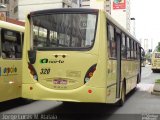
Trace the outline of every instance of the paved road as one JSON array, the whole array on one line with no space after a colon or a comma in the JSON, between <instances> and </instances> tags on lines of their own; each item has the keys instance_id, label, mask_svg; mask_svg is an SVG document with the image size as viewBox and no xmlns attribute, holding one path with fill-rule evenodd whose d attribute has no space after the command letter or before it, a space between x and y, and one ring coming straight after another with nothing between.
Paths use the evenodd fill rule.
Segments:
<instances>
[{"instance_id":1,"label":"paved road","mask_svg":"<svg viewBox=\"0 0 160 120\"><path fill-rule=\"evenodd\" d=\"M60 102L48 101L35 101L29 104L25 104L21 102L23 101L17 100L13 100L8 102L0 103L0 113L5 114L48 114L55 115L48 118L54 117L58 120L62 119L67 118L70 120L85 119L107 120L114 120L116 119L123 120L125 116L125 119L136 120L142 120L143 117L144 119L143 120L146 120L151 117L155 120L157 120L156 115L155 116L152 114L160 114L160 96L152 95L151 92L152 91L155 79L160 78L160 73L152 73L150 65L142 68L142 80L140 84L138 84L137 89L129 94L127 97L126 103L121 107L119 107L115 105L93 104L75 104L67 105Z\"/></svg>"}]
</instances>

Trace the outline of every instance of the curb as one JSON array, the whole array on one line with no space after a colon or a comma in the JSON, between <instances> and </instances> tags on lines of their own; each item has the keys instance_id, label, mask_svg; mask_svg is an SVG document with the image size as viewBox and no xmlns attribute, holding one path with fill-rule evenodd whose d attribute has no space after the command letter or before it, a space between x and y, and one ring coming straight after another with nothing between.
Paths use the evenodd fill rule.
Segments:
<instances>
[{"instance_id":1,"label":"curb","mask_svg":"<svg viewBox=\"0 0 160 120\"><path fill-rule=\"evenodd\" d=\"M152 91L151 94L154 95L160 95L160 91Z\"/></svg>"}]
</instances>

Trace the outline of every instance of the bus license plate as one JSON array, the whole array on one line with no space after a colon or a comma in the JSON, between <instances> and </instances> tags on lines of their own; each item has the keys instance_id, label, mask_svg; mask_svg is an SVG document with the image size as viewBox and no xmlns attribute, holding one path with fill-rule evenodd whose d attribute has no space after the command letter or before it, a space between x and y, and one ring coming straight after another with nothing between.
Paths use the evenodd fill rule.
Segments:
<instances>
[{"instance_id":1,"label":"bus license plate","mask_svg":"<svg viewBox=\"0 0 160 120\"><path fill-rule=\"evenodd\" d=\"M57 80L53 80L54 85L55 84L59 84L66 85L67 84L67 80L55 79Z\"/></svg>"}]
</instances>

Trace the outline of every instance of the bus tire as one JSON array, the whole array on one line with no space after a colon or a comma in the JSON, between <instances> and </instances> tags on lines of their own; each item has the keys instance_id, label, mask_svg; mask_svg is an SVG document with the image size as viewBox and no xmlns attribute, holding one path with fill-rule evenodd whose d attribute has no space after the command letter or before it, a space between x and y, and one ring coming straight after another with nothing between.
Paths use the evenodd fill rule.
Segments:
<instances>
[{"instance_id":1,"label":"bus tire","mask_svg":"<svg viewBox=\"0 0 160 120\"><path fill-rule=\"evenodd\" d=\"M123 83L121 93L121 98L118 105L121 106L123 106L124 103L126 98L126 85L124 81Z\"/></svg>"},{"instance_id":2,"label":"bus tire","mask_svg":"<svg viewBox=\"0 0 160 120\"><path fill-rule=\"evenodd\" d=\"M139 73L137 76L137 84L140 83L141 80L139 79L141 79Z\"/></svg>"},{"instance_id":3,"label":"bus tire","mask_svg":"<svg viewBox=\"0 0 160 120\"><path fill-rule=\"evenodd\" d=\"M153 71L151 72L156 73L156 70L154 69L151 70Z\"/></svg>"},{"instance_id":4,"label":"bus tire","mask_svg":"<svg viewBox=\"0 0 160 120\"><path fill-rule=\"evenodd\" d=\"M75 103L73 102L65 101L61 102L64 104L62 105L69 106Z\"/></svg>"},{"instance_id":5,"label":"bus tire","mask_svg":"<svg viewBox=\"0 0 160 120\"><path fill-rule=\"evenodd\" d=\"M20 98L21 103L24 104L29 104L35 101L35 100L24 98Z\"/></svg>"}]
</instances>

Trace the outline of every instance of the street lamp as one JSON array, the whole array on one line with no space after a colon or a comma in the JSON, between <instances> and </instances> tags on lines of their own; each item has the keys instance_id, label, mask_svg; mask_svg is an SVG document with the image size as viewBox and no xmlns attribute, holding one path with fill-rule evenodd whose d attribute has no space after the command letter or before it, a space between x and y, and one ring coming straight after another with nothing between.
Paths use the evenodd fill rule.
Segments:
<instances>
[{"instance_id":1,"label":"street lamp","mask_svg":"<svg viewBox=\"0 0 160 120\"><path fill-rule=\"evenodd\" d=\"M135 37L135 18L133 17L129 19L132 21L131 24L131 32Z\"/></svg>"},{"instance_id":2,"label":"street lamp","mask_svg":"<svg viewBox=\"0 0 160 120\"><path fill-rule=\"evenodd\" d=\"M135 18L130 18L130 20L135 20Z\"/></svg>"}]
</instances>

